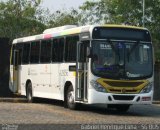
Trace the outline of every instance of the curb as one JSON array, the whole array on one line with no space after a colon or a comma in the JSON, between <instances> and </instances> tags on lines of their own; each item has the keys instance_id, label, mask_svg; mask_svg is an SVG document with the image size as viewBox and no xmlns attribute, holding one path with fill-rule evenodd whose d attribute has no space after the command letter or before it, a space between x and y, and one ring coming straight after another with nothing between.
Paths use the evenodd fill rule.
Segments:
<instances>
[{"instance_id":1,"label":"curb","mask_svg":"<svg viewBox=\"0 0 160 130\"><path fill-rule=\"evenodd\" d=\"M0 102L4 102L17 103L24 103L28 101L24 98L12 98L8 97L10 98L0 98Z\"/></svg>"},{"instance_id":2,"label":"curb","mask_svg":"<svg viewBox=\"0 0 160 130\"><path fill-rule=\"evenodd\" d=\"M27 102L26 98L22 97L4 97L6 98L0 97L0 102L5 102L18 103L26 103ZM156 104L160 104L160 101L154 101L151 103Z\"/></svg>"},{"instance_id":3,"label":"curb","mask_svg":"<svg viewBox=\"0 0 160 130\"><path fill-rule=\"evenodd\" d=\"M160 101L154 101L151 103L156 104L160 104Z\"/></svg>"}]
</instances>

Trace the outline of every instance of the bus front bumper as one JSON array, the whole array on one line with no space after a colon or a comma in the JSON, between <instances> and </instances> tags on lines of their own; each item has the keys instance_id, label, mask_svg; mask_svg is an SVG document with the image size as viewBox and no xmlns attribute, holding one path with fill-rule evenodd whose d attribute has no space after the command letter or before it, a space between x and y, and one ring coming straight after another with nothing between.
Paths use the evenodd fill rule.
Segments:
<instances>
[{"instance_id":1,"label":"bus front bumper","mask_svg":"<svg viewBox=\"0 0 160 130\"><path fill-rule=\"evenodd\" d=\"M137 94L121 94L107 93L99 92L93 89L90 89L89 92L88 99L88 103L91 104L132 104L130 105L135 104L152 104L153 96L153 91L149 92L151 93Z\"/></svg>"}]
</instances>

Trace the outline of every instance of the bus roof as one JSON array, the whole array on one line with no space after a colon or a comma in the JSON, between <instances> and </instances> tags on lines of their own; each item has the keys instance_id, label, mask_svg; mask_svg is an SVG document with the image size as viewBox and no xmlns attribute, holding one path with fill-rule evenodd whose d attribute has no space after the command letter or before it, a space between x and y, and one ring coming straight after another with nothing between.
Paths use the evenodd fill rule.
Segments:
<instances>
[{"instance_id":1,"label":"bus roof","mask_svg":"<svg viewBox=\"0 0 160 130\"><path fill-rule=\"evenodd\" d=\"M44 30L43 34L36 35L30 36L19 38L13 40L13 44L25 42L40 40L52 38L57 37L68 35L78 34L84 32L88 32L95 27L110 27L125 28L139 29L144 30L148 30L145 28L134 26L122 25L106 24L104 25L90 25L82 26L78 27L74 25L67 25L59 27L53 28L48 29Z\"/></svg>"}]
</instances>

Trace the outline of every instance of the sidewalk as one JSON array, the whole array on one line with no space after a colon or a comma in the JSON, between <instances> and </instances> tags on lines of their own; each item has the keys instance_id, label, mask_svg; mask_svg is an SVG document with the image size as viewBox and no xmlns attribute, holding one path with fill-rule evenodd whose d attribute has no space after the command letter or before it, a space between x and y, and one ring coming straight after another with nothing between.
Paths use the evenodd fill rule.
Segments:
<instances>
[{"instance_id":1,"label":"sidewalk","mask_svg":"<svg viewBox=\"0 0 160 130\"><path fill-rule=\"evenodd\" d=\"M160 101L154 101L151 103L156 104L160 104Z\"/></svg>"},{"instance_id":2,"label":"sidewalk","mask_svg":"<svg viewBox=\"0 0 160 130\"><path fill-rule=\"evenodd\" d=\"M26 98L24 97L19 97L15 96L17 97L0 97L0 102L5 102L18 103L23 103L27 102Z\"/></svg>"}]
</instances>

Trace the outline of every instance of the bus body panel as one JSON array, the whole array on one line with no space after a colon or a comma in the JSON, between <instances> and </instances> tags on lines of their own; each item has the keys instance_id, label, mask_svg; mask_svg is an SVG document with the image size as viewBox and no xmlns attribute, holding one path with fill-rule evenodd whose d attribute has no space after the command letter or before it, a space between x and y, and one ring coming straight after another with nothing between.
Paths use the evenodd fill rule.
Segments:
<instances>
[{"instance_id":1,"label":"bus body panel","mask_svg":"<svg viewBox=\"0 0 160 130\"><path fill-rule=\"evenodd\" d=\"M10 65L10 74L9 85L9 89L13 92L15 92L13 85L13 76L14 78L13 73L13 65Z\"/></svg>"},{"instance_id":2,"label":"bus body panel","mask_svg":"<svg viewBox=\"0 0 160 130\"><path fill-rule=\"evenodd\" d=\"M88 104L132 104L130 105L135 104L152 104L153 100L154 86L154 82L153 75L152 77L144 80L116 80L117 82L121 81L128 82L128 84L131 82L137 82L141 81L149 83L152 83L153 87L153 89L148 93L139 93L141 92L133 94L131 93L116 93L100 92L96 91L90 83L87 85L89 85L88 96ZM94 76L90 71L89 80L90 81L94 80L97 81L97 80L102 78ZM127 98L125 100L121 99L114 99L114 95L115 96L121 97L122 95L122 99L124 96L129 96L128 99L129 97L128 101ZM142 88L145 88L145 84L143 85L142 83ZM130 99L130 97L135 97L132 99ZM104 80L108 80L110 79L105 79L104 77ZM130 89L128 86L126 89ZM148 98L150 99L147 100L147 98ZM104 87L103 84L102 86ZM111 97L111 101L110 99ZM146 98L146 101L145 99Z\"/></svg>"},{"instance_id":3,"label":"bus body panel","mask_svg":"<svg viewBox=\"0 0 160 130\"><path fill-rule=\"evenodd\" d=\"M54 63L52 64L33 65L23 65L21 66L21 70L23 73L21 79L22 79L20 83L21 95L26 95L26 84L27 80L30 80L32 84L33 94L34 97L40 97L49 98L53 99L64 100L64 88L65 84L67 81L70 82L75 88L75 72L69 72L68 67L69 69L69 65L75 65L75 63L67 63L67 66L66 64L58 63ZM44 78L45 76L45 80Z\"/></svg>"},{"instance_id":4,"label":"bus body panel","mask_svg":"<svg viewBox=\"0 0 160 130\"><path fill-rule=\"evenodd\" d=\"M153 91L149 92L151 93L141 94L123 94L125 95L120 94L106 93L97 92L97 91L93 89L89 89L89 99L88 103L91 104L131 104L129 105L136 104L152 104L153 96ZM133 96L134 98L131 100L115 100L113 96L129 96L129 97ZM143 101L143 97L145 100L145 98L149 98L150 96L150 100L148 101ZM109 98L110 96L112 100L110 102ZM137 99L140 98L139 100Z\"/></svg>"},{"instance_id":5,"label":"bus body panel","mask_svg":"<svg viewBox=\"0 0 160 130\"><path fill-rule=\"evenodd\" d=\"M32 80L30 76L29 77L30 73L30 65L21 65L21 79L22 79L20 83L21 90L21 94L25 96L26 96L26 86L27 80L31 80L30 81ZM34 88L33 89L34 91Z\"/></svg>"}]
</instances>

